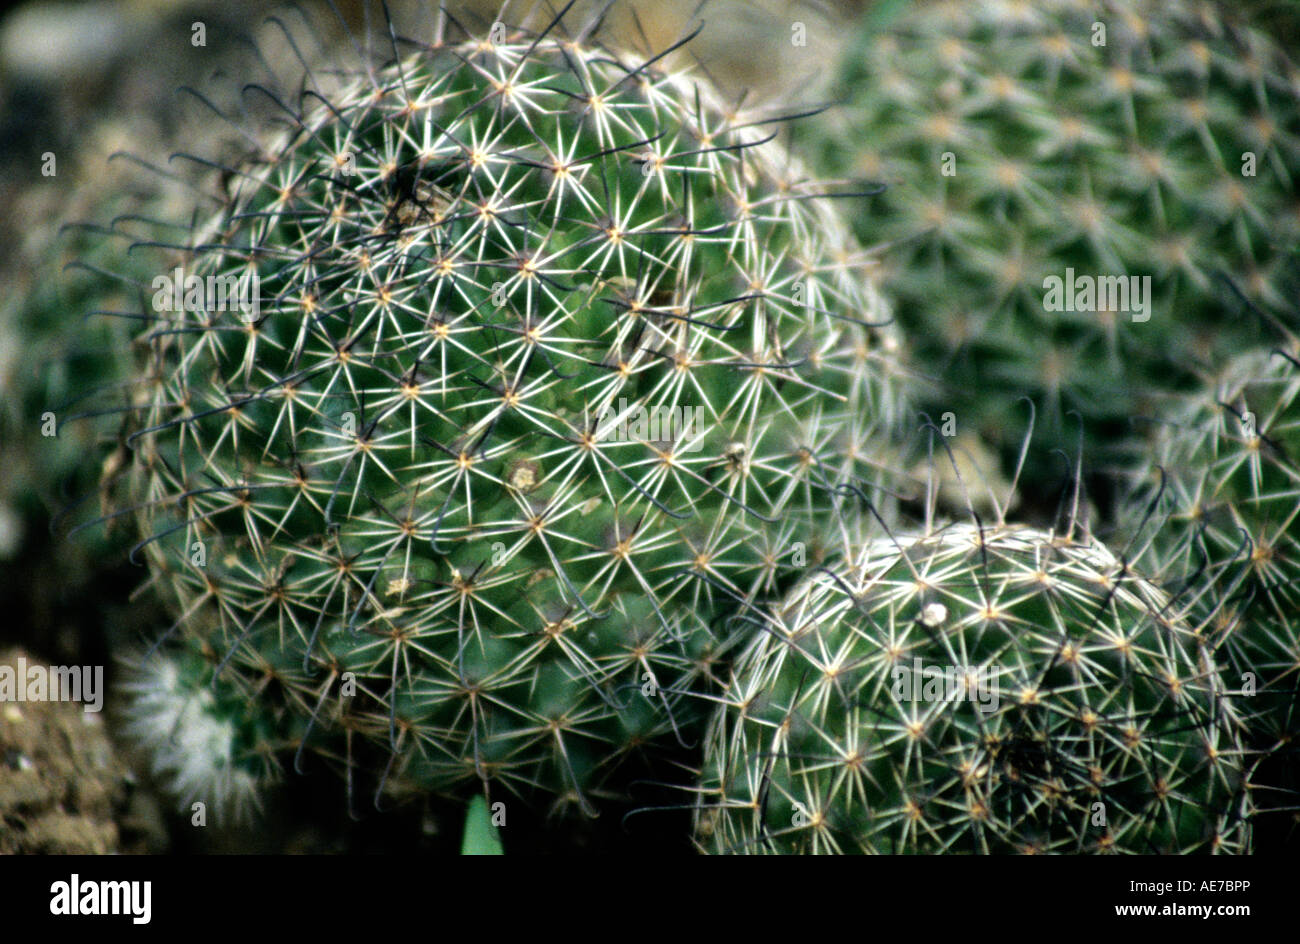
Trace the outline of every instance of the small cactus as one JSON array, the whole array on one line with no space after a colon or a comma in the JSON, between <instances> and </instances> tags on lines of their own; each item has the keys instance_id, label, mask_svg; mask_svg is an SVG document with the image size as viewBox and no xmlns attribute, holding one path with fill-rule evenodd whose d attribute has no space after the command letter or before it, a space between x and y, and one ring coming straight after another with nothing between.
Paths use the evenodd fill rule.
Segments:
<instances>
[{"instance_id":1,"label":"small cactus","mask_svg":"<svg viewBox=\"0 0 1300 944\"><path fill-rule=\"evenodd\" d=\"M697 843L707 851L723 853L1235 852L1246 847L1244 760L1235 711L1206 642L1166 595L1092 538L1010 525L955 524L929 531L857 541L789 594L746 648L710 725L696 817Z\"/></svg>"},{"instance_id":2,"label":"small cactus","mask_svg":"<svg viewBox=\"0 0 1300 944\"><path fill-rule=\"evenodd\" d=\"M245 689L228 674L214 684L213 659L197 651L173 650L128 662L129 679L121 686L129 699L124 734L149 754L151 771L187 814L200 802L211 812L214 822L244 821L258 808L264 787L274 779L276 767L268 730L253 691Z\"/></svg>"}]
</instances>

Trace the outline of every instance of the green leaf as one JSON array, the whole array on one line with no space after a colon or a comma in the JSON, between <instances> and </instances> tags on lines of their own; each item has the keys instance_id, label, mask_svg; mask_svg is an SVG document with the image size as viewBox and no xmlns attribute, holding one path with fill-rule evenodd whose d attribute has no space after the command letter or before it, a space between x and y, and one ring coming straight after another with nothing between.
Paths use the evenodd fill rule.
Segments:
<instances>
[{"instance_id":1,"label":"green leaf","mask_svg":"<svg viewBox=\"0 0 1300 944\"><path fill-rule=\"evenodd\" d=\"M475 796L471 801L467 811L461 851L461 855L500 855L504 854L497 828L492 823L488 806L483 796Z\"/></svg>"}]
</instances>

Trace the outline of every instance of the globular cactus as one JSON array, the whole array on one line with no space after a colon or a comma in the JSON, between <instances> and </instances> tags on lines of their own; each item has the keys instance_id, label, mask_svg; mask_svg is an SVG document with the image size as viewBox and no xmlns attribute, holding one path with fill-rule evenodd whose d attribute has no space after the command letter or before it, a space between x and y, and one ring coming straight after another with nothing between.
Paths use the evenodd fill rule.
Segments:
<instances>
[{"instance_id":1,"label":"globular cactus","mask_svg":"<svg viewBox=\"0 0 1300 944\"><path fill-rule=\"evenodd\" d=\"M219 654L212 673L263 706L270 741L318 748L352 767L363 743L378 755L375 780L439 791L484 781L591 809L590 795L621 759L690 725L681 690L709 669L717 645L710 624L791 580L841 482L868 489L879 477L868 444L900 415L889 314L861 278L861 258L826 198L764 130L736 117L707 86L647 58L611 52L587 38L504 28L462 42L442 39L441 19L433 41L394 39L391 60L309 70L307 92L294 98L264 90L286 125L273 140L263 128L248 129L260 152L225 170L226 206L173 245L148 317L148 363L131 398L138 411L129 484L152 577L180 618L169 634Z\"/></svg>"},{"instance_id":2,"label":"globular cactus","mask_svg":"<svg viewBox=\"0 0 1300 944\"><path fill-rule=\"evenodd\" d=\"M1135 473L1137 484L1121 507L1120 518L1139 551L1141 563L1177 578L1195 590L1201 612L1218 611L1212 638L1232 668L1234 685L1245 692L1240 701L1250 720L1252 745L1288 761L1294 772L1300 753L1300 553L1300 345L1292 337L1279 346L1246 352L1230 360L1198 393L1181 399L1154 418L1155 444L1149 463ZM1282 808L1294 803L1297 784L1279 784L1261 794L1261 807Z\"/></svg>"},{"instance_id":3,"label":"globular cactus","mask_svg":"<svg viewBox=\"0 0 1300 944\"><path fill-rule=\"evenodd\" d=\"M1093 538L1012 525L971 523L860 540L806 579L773 610L740 659L710 725L696 815L696 838L702 850L720 853L1238 852L1248 844L1246 766L1234 707L1206 640L1170 597Z\"/></svg>"},{"instance_id":4,"label":"globular cactus","mask_svg":"<svg viewBox=\"0 0 1300 944\"><path fill-rule=\"evenodd\" d=\"M954 411L957 422L1004 443L1002 416L1022 394L1032 394L1058 441L1075 453L1078 429L1067 417L1076 410L1085 422L1084 456L1095 467L1142 452L1129 421L1157 391L1194 386L1196 369L1261 337L1259 320L1231 300L1237 290L1254 303L1271 304L1296 296L1300 281L1285 252L1300 234L1300 71L1262 30L1234 23L1220 5L1182 0L1122 0L971 3L939 0L912 4L883 31L866 29L844 58L835 98L841 102L823 121L797 126L808 153L820 155L824 171L876 180L885 188L857 230L865 244L891 243L883 279L916 346L917 368L939 378L926 408Z\"/></svg>"}]
</instances>

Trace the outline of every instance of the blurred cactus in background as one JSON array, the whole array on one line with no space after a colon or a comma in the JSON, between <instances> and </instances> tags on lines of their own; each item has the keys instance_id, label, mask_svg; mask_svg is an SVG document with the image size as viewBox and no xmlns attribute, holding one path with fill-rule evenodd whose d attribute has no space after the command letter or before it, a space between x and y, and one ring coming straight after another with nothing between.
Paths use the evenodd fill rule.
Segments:
<instances>
[{"instance_id":1,"label":"blurred cactus in background","mask_svg":"<svg viewBox=\"0 0 1300 944\"><path fill-rule=\"evenodd\" d=\"M260 801L260 792L275 774L274 744L268 742L268 706L257 699L256 692L240 691L228 680L214 677L211 658L198 651L172 651L165 655L152 654L133 663L123 688L130 698L126 736L149 751L153 771L188 811L196 802L212 809L215 819L247 820Z\"/></svg>"},{"instance_id":2,"label":"blurred cactus in background","mask_svg":"<svg viewBox=\"0 0 1300 944\"><path fill-rule=\"evenodd\" d=\"M1258 319L1235 297L1274 307L1300 292L1300 273L1288 253L1300 232L1300 199L1295 180L1300 148L1300 70L1263 29L1241 23L1219 4L1186 0L1127 0L966 3L941 0L907 4L884 30L866 26L840 66L837 108L795 130L826 172L878 181L886 187L855 227L864 244L889 243L882 282L893 296L920 369L935 378L927 408L953 411L961 428L979 431L1014 454L1003 417L1021 395L1034 397L1053 443L1075 456L1081 416L1086 466L1106 469L1144 452L1130 419L1166 390L1193 388L1198 370L1266 335ZM1028 487L1053 471L1030 463Z\"/></svg>"}]
</instances>

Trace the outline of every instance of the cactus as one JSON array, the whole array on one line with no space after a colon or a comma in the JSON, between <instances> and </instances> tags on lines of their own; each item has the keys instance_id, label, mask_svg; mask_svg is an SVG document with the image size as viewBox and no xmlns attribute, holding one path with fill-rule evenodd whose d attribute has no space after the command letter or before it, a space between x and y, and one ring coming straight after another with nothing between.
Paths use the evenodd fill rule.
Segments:
<instances>
[{"instance_id":1,"label":"cactus","mask_svg":"<svg viewBox=\"0 0 1300 944\"><path fill-rule=\"evenodd\" d=\"M1155 446L1149 465L1135 473L1137 483L1119 513L1139 550L1139 560L1196 587L1202 612L1219 611L1212 638L1245 694L1241 701L1250 718L1252 745L1296 766L1300 725L1300 588L1300 343L1292 337L1277 347L1246 352L1231 359L1199 393L1184 397L1157 417ZM1261 795L1261 807L1282 808L1294 801L1295 785L1278 784Z\"/></svg>"},{"instance_id":2,"label":"cactus","mask_svg":"<svg viewBox=\"0 0 1300 944\"><path fill-rule=\"evenodd\" d=\"M1235 710L1201 631L1165 593L1092 538L1014 525L972 523L856 540L796 588L772 611L741 657L710 725L695 820L698 845L715 853L1237 852L1248 844L1245 762Z\"/></svg>"},{"instance_id":3,"label":"cactus","mask_svg":"<svg viewBox=\"0 0 1300 944\"><path fill-rule=\"evenodd\" d=\"M861 258L823 193L763 131L730 112L706 85L648 59L609 51L590 41L503 28L466 41L443 40L440 19L435 41L394 40L392 60L310 71L307 95L264 93L288 119L278 137L248 128L260 152L225 169L226 205L183 240L173 239L148 316L148 361L127 405L137 407L128 485L152 578L179 619L165 635L214 654L213 677L256 705L263 742L317 748L355 769L359 751L377 751L379 787L450 791L481 781L592 811L591 796L620 761L691 725L681 692L709 673L719 645L710 627L737 605L785 588L842 481L868 488L880 478L866 447L900 415L889 313L860 278ZM203 290L174 304L189 279Z\"/></svg>"},{"instance_id":4,"label":"cactus","mask_svg":"<svg viewBox=\"0 0 1300 944\"><path fill-rule=\"evenodd\" d=\"M492 820L492 815L482 795L477 795L471 799L466 813L461 850L461 855L502 855L503 851L499 833Z\"/></svg>"},{"instance_id":5,"label":"cactus","mask_svg":"<svg viewBox=\"0 0 1300 944\"><path fill-rule=\"evenodd\" d=\"M1260 338L1258 319L1223 302L1235 298L1229 279L1251 303L1270 305L1295 296L1300 284L1285 251L1300 234L1300 201L1294 178L1300 157L1300 72L1261 30L1235 23L1216 5L1178 0L1122 0L971 3L941 0L912 4L881 33L866 28L843 62L836 97L844 103L824 120L797 126L805 147L829 173L861 176L886 186L856 230L865 244L892 243L882 278L916 347L917 369L941 377L926 405L1014 450L1000 418L1021 394L1032 394L1059 442L1075 454L1077 427L1064 421L1071 410L1084 418L1084 456L1093 467L1131 459L1145 449L1129 424L1157 391L1194 388L1197 370ZM1151 278L1147 310L1139 310L1127 292ZM1094 310L1073 310L1080 299Z\"/></svg>"}]
</instances>

